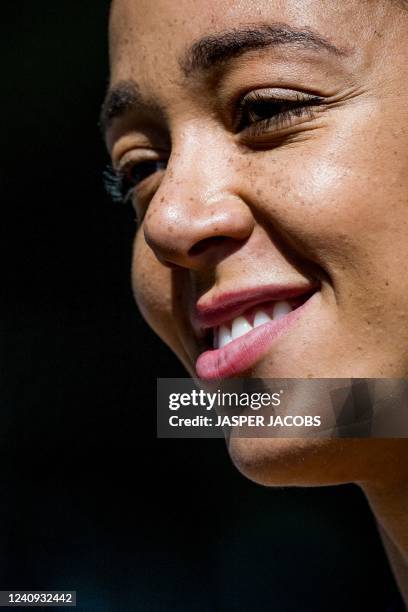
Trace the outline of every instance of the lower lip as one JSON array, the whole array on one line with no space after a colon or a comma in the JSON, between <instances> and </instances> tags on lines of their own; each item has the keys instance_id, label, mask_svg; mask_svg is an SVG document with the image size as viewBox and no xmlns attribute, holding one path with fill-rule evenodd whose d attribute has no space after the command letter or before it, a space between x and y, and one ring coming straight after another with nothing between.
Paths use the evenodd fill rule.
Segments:
<instances>
[{"instance_id":1,"label":"lower lip","mask_svg":"<svg viewBox=\"0 0 408 612\"><path fill-rule=\"evenodd\" d=\"M245 372L255 365L268 351L275 340L288 330L297 320L301 316L311 299L310 297L304 304L280 319L263 324L219 349L209 350L200 355L196 363L196 373L200 379L209 381L222 379L237 376Z\"/></svg>"}]
</instances>

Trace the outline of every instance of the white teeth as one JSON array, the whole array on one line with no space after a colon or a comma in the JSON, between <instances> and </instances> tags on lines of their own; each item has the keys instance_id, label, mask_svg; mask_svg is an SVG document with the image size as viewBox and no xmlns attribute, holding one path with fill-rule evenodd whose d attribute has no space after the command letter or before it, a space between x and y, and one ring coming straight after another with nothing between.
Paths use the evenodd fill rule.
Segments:
<instances>
[{"instance_id":1,"label":"white teeth","mask_svg":"<svg viewBox=\"0 0 408 612\"><path fill-rule=\"evenodd\" d=\"M289 303L284 301L280 301L282 302L277 302L274 307L273 314L273 320L277 320L285 316L291 312L292 312L292 309Z\"/></svg>"},{"instance_id":2,"label":"white teeth","mask_svg":"<svg viewBox=\"0 0 408 612\"><path fill-rule=\"evenodd\" d=\"M230 332L229 328L225 325L221 325L218 332L218 347L221 348L232 341L231 333Z\"/></svg>"},{"instance_id":3,"label":"white teeth","mask_svg":"<svg viewBox=\"0 0 408 612\"><path fill-rule=\"evenodd\" d=\"M253 323L254 328L255 328L268 322L272 320L271 319L268 315L268 314L263 311L260 310L256 312L254 319L254 325Z\"/></svg>"},{"instance_id":4,"label":"white teeth","mask_svg":"<svg viewBox=\"0 0 408 612\"><path fill-rule=\"evenodd\" d=\"M271 321L272 319L265 311L259 310L255 312L253 327L244 316L240 316L234 319L231 326L223 324L216 330L214 332L214 347L220 349L222 348L234 340L246 334L255 328ZM278 320L293 311L292 310L291 305L285 301L275 302L273 310L273 320Z\"/></svg>"},{"instance_id":5,"label":"white teeth","mask_svg":"<svg viewBox=\"0 0 408 612\"><path fill-rule=\"evenodd\" d=\"M244 316L240 316L233 320L232 327L232 338L233 340L242 336L253 329L253 328Z\"/></svg>"}]
</instances>

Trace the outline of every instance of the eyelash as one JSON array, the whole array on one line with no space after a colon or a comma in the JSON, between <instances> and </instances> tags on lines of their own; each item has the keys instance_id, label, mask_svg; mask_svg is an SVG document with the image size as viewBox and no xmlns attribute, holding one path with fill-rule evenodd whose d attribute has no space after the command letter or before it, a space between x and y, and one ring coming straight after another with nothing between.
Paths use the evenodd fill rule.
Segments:
<instances>
[{"instance_id":1,"label":"eyelash","mask_svg":"<svg viewBox=\"0 0 408 612\"><path fill-rule=\"evenodd\" d=\"M103 174L103 178L105 189L114 202L123 203L127 204L132 196L136 187L144 180L159 170L165 169L167 162L164 160L146 160L138 163L129 164L122 169L115 169L112 165L108 165ZM148 172L142 177L131 179L129 175L133 172L143 173L143 169ZM148 171L150 168L151 172Z\"/></svg>"},{"instance_id":2,"label":"eyelash","mask_svg":"<svg viewBox=\"0 0 408 612\"><path fill-rule=\"evenodd\" d=\"M293 99L284 99L268 97L262 95L254 91L249 97L245 98L238 103L237 112L238 117L235 128L236 132L246 132L247 136L258 137L272 127L276 129L288 126L293 117L301 117L306 115L313 117L312 107L315 107L322 103L323 99L317 96L309 97L305 97L299 94ZM250 119L251 113L256 114L256 108L261 106L265 107L270 116L258 120Z\"/></svg>"}]
</instances>

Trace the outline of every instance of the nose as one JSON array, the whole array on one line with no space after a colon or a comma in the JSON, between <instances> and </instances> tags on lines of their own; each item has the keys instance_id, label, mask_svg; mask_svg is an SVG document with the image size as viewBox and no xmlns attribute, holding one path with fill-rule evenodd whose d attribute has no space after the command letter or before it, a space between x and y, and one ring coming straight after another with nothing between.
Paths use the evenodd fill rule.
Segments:
<instances>
[{"instance_id":1,"label":"nose","mask_svg":"<svg viewBox=\"0 0 408 612\"><path fill-rule=\"evenodd\" d=\"M160 261L167 266L187 268L193 270L207 269L237 250L247 241L254 228L254 218L248 205L232 188L225 176L220 180L216 171L197 172L197 165L193 169L189 163L190 169L184 168L184 172L178 172L175 166L169 166L162 182L150 204L144 222L144 230L145 240Z\"/></svg>"}]
</instances>

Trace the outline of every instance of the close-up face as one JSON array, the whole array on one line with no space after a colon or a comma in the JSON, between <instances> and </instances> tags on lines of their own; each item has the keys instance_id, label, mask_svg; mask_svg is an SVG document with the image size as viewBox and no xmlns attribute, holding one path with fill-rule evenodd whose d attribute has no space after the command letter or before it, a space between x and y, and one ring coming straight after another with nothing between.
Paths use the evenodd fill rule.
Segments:
<instances>
[{"instance_id":1,"label":"close-up face","mask_svg":"<svg viewBox=\"0 0 408 612\"><path fill-rule=\"evenodd\" d=\"M115 0L111 18L111 92L106 101L103 116L116 179L116 191L133 204L138 222L132 270L133 293L146 320L182 361L190 374L208 381L230 377L287 378L407 377L408 373L408 277L403 270L408 254L408 82L406 75L408 40L408 14L400 3L392 0L241 0L178 1Z\"/></svg>"}]
</instances>

